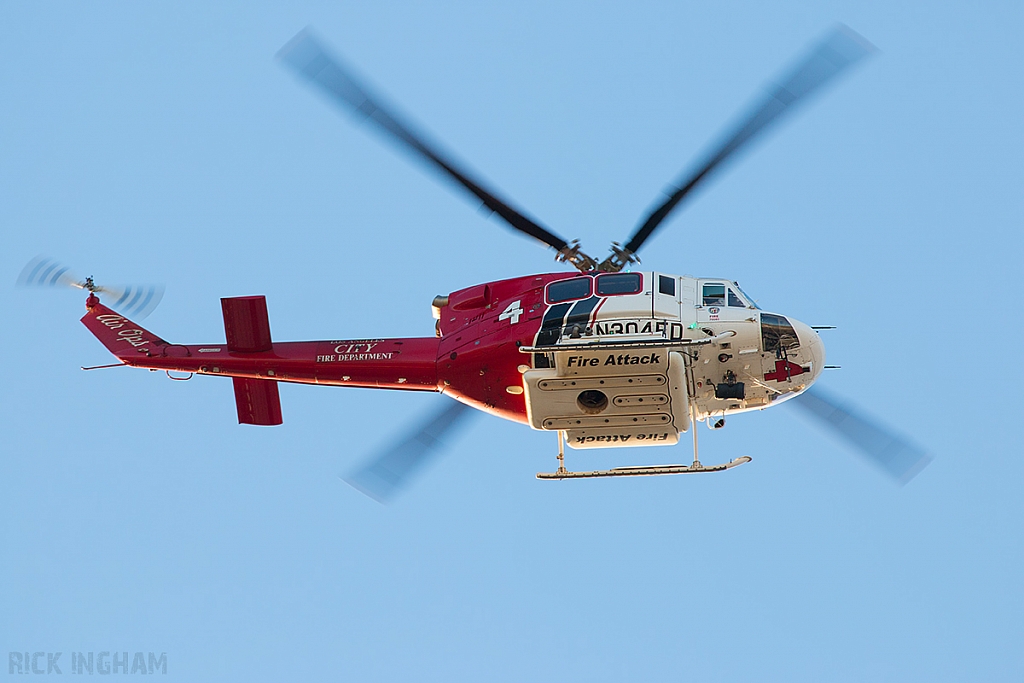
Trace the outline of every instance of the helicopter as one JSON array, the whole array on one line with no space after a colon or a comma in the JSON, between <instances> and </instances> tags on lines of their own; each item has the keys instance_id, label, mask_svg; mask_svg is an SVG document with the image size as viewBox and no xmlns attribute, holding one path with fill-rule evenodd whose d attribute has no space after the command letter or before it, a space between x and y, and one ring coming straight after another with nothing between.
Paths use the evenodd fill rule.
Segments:
<instances>
[{"instance_id":1,"label":"helicopter","mask_svg":"<svg viewBox=\"0 0 1024 683\"><path fill-rule=\"evenodd\" d=\"M683 276L640 268L639 250L699 185L784 116L875 50L863 37L841 24L803 56L646 216L624 244L612 243L609 255L599 261L523 212L475 177L368 88L307 29L300 32L278 52L280 61L332 102L370 122L374 129L476 199L513 229L554 250L556 260L576 270L528 275L479 284L433 298L434 336L279 342L272 339L265 296L221 298L226 341L203 344L172 344L136 323L159 302L162 290L155 287L105 287L77 277L54 259L40 257L27 264L18 281L25 286L71 286L89 292L82 322L119 362L85 369L126 366L166 372L173 380L202 375L232 378L239 424L273 426L283 422L278 382L444 393L453 400L406 438L345 479L377 500L387 500L474 409L557 435L557 470L536 474L539 479L626 477L721 472L752 461L745 455L722 464L704 465L698 458L698 423L718 430L734 415L772 407L794 399L898 480L906 482L929 462L923 450L811 387L827 366L819 329L782 314L763 310L733 279ZM693 443L693 462L573 472L565 467L565 449L609 449L676 445L688 431Z\"/></svg>"}]
</instances>

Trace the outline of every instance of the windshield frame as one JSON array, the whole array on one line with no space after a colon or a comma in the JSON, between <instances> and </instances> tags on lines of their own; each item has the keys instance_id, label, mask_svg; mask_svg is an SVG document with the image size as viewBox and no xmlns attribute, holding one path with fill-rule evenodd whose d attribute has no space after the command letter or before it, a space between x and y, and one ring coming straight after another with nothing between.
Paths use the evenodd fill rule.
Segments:
<instances>
[{"instance_id":1,"label":"windshield frame","mask_svg":"<svg viewBox=\"0 0 1024 683\"><path fill-rule=\"evenodd\" d=\"M732 284L737 290L739 294L747 303L751 307L758 310L762 310L760 306L744 291L736 281L733 281Z\"/></svg>"}]
</instances>

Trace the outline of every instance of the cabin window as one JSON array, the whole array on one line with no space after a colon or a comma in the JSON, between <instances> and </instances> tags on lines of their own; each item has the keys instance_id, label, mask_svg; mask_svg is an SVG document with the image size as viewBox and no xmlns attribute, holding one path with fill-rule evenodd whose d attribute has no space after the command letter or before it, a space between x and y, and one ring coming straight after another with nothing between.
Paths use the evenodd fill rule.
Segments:
<instances>
[{"instance_id":1,"label":"cabin window","mask_svg":"<svg viewBox=\"0 0 1024 683\"><path fill-rule=\"evenodd\" d=\"M642 279L640 273L616 273L612 274L602 275L597 278L597 294L606 296L639 293L642 288Z\"/></svg>"},{"instance_id":2,"label":"cabin window","mask_svg":"<svg viewBox=\"0 0 1024 683\"><path fill-rule=\"evenodd\" d=\"M763 352L776 352L780 350L789 350L799 347L799 339L792 325L785 317L767 313L761 313L761 320Z\"/></svg>"},{"instance_id":3,"label":"cabin window","mask_svg":"<svg viewBox=\"0 0 1024 683\"><path fill-rule=\"evenodd\" d=\"M747 306L745 302L734 292L732 288L729 288L728 293L728 307L735 307L746 308Z\"/></svg>"},{"instance_id":4,"label":"cabin window","mask_svg":"<svg viewBox=\"0 0 1024 683\"><path fill-rule=\"evenodd\" d=\"M725 306L726 300L726 288L724 284L711 283L703 285L703 306Z\"/></svg>"},{"instance_id":5,"label":"cabin window","mask_svg":"<svg viewBox=\"0 0 1024 683\"><path fill-rule=\"evenodd\" d=\"M674 296L676 289L675 287L676 283L676 279L670 276L660 275L659 278L659 294Z\"/></svg>"},{"instance_id":6,"label":"cabin window","mask_svg":"<svg viewBox=\"0 0 1024 683\"><path fill-rule=\"evenodd\" d=\"M548 287L547 299L551 303L555 303L584 298L590 295L591 289L591 278L585 276L566 279L551 283Z\"/></svg>"}]
</instances>

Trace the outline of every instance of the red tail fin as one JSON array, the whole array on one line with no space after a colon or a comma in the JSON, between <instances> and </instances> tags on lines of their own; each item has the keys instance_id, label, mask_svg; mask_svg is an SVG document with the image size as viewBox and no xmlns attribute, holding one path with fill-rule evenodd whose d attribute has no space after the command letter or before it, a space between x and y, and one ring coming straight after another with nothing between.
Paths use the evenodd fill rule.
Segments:
<instances>
[{"instance_id":1,"label":"red tail fin","mask_svg":"<svg viewBox=\"0 0 1024 683\"><path fill-rule=\"evenodd\" d=\"M80 321L100 340L109 351L126 363L131 364L139 362L152 355L158 355L168 343L156 335L100 303L98 298L92 295L87 302L88 312Z\"/></svg>"},{"instance_id":2,"label":"red tail fin","mask_svg":"<svg viewBox=\"0 0 1024 683\"><path fill-rule=\"evenodd\" d=\"M273 346L265 297L261 296L221 298L228 351L237 353L256 354L271 351ZM233 381L239 424L276 425L282 424L282 415L277 382L273 380L235 377Z\"/></svg>"},{"instance_id":3,"label":"red tail fin","mask_svg":"<svg viewBox=\"0 0 1024 683\"><path fill-rule=\"evenodd\" d=\"M272 344L266 300L264 296L221 298L228 349L232 351L248 353L262 352L271 350Z\"/></svg>"},{"instance_id":4,"label":"red tail fin","mask_svg":"<svg viewBox=\"0 0 1024 683\"><path fill-rule=\"evenodd\" d=\"M244 378L234 377L233 382L239 424L268 425L280 425L283 421L277 382L272 380Z\"/></svg>"}]
</instances>

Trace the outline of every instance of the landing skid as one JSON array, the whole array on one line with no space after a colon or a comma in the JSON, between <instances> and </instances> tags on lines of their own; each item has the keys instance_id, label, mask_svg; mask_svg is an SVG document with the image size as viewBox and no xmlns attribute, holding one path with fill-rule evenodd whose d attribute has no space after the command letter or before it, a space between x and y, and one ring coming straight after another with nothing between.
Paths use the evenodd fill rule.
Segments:
<instances>
[{"instance_id":1,"label":"landing skid","mask_svg":"<svg viewBox=\"0 0 1024 683\"><path fill-rule=\"evenodd\" d=\"M536 478L544 480L556 480L582 478L618 477L639 476L653 476L681 474L719 472L727 470L749 462L753 459L749 456L741 456L726 463L706 466L699 461L698 452L698 424L696 410L691 402L691 420L693 439L693 462L689 465L674 464L619 467L605 470L575 472L567 470L564 465L564 433L560 429L557 433L558 441L558 457L559 466L555 472L545 473L537 473Z\"/></svg>"},{"instance_id":2,"label":"landing skid","mask_svg":"<svg viewBox=\"0 0 1024 683\"><path fill-rule=\"evenodd\" d=\"M621 467L607 470L573 472L561 467L556 471L548 473L537 473L537 479L554 480L581 478L615 477L638 476L653 476L679 474L713 472L723 471L747 463L753 459L749 456L741 456L727 463L708 466L704 466L700 462L696 461L690 465L681 465L677 464Z\"/></svg>"}]
</instances>

